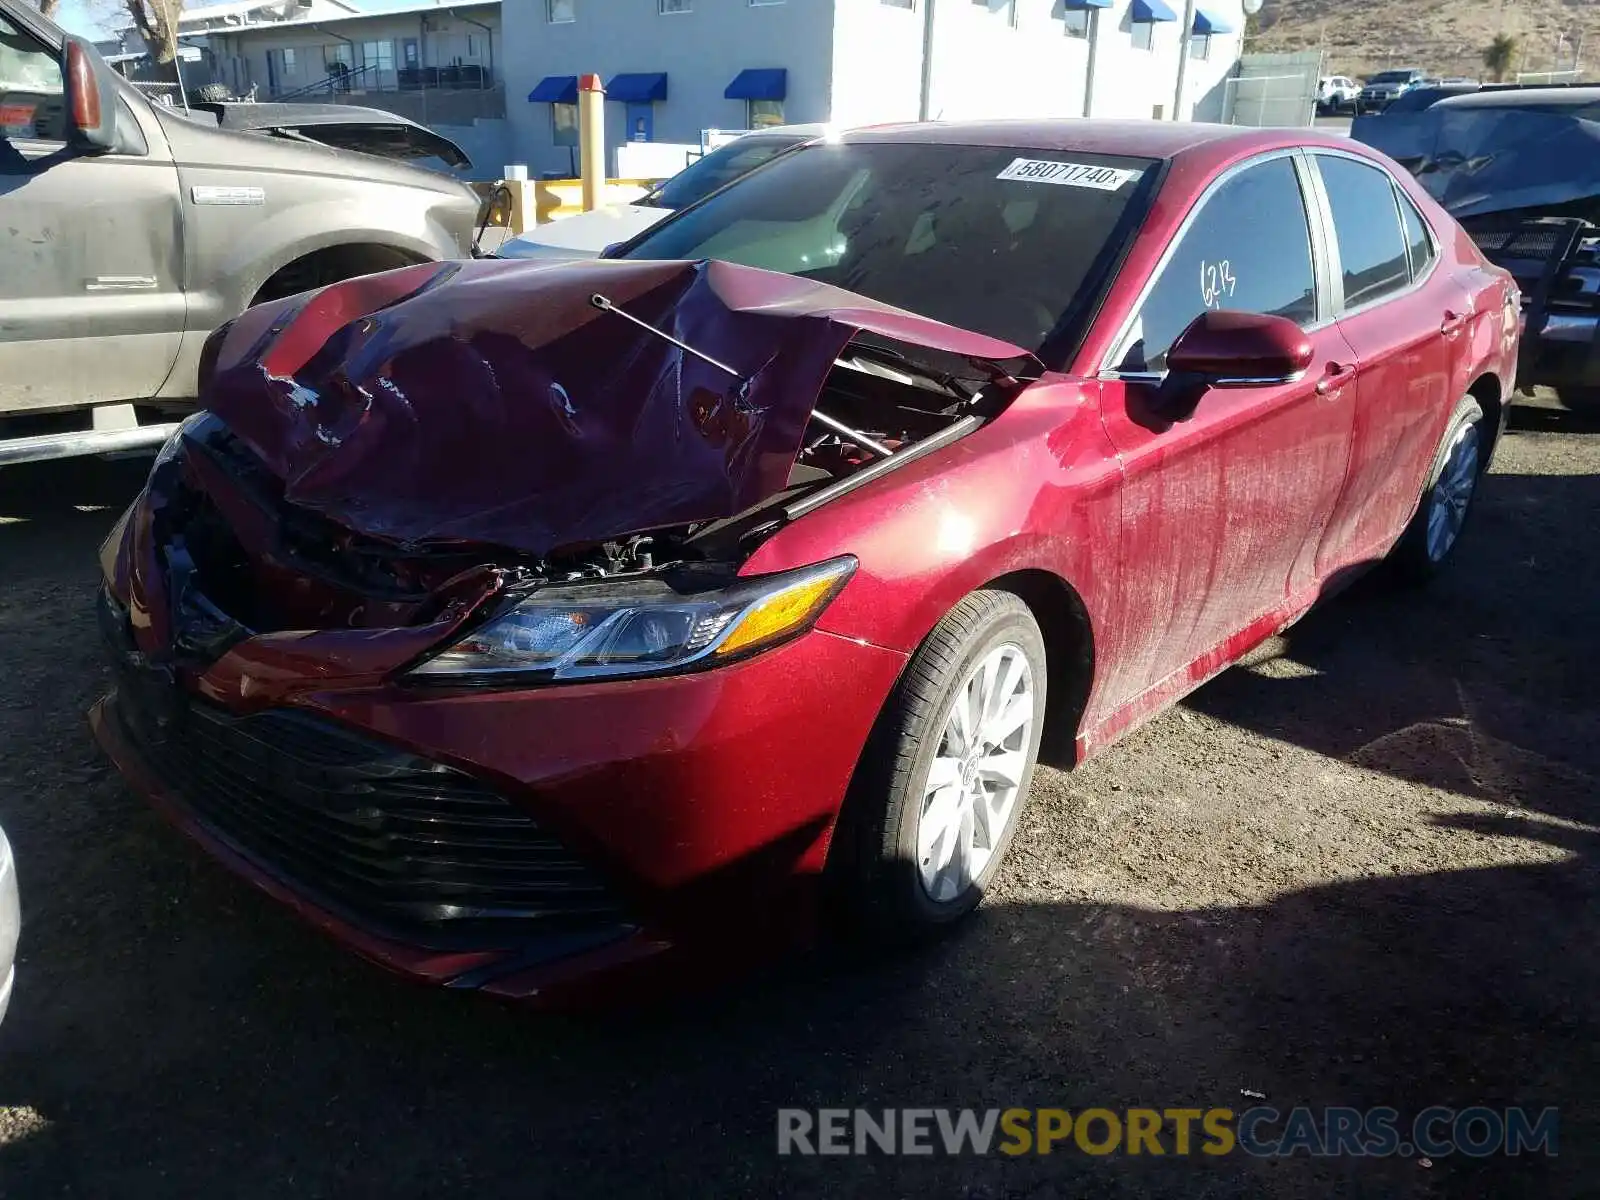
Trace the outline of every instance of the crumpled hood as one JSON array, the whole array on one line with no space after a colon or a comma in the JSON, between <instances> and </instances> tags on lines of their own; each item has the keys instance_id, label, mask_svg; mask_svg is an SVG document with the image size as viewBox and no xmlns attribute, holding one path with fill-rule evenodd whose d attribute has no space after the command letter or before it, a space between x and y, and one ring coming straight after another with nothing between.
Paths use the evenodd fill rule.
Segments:
<instances>
[{"instance_id":1,"label":"crumpled hood","mask_svg":"<svg viewBox=\"0 0 1600 1200\"><path fill-rule=\"evenodd\" d=\"M1351 136L1388 154L1414 174L1431 195L1457 219L1507 212L1528 212L1539 215L1575 215L1594 220L1600 212L1600 124L1563 112L1514 107L1462 106L1446 100L1424 110L1357 119Z\"/></svg>"},{"instance_id":2,"label":"crumpled hood","mask_svg":"<svg viewBox=\"0 0 1600 1200\"><path fill-rule=\"evenodd\" d=\"M731 516L783 490L823 382L841 350L859 331L976 359L1007 361L1018 374L1037 374L1043 368L1021 348L797 277L717 262L587 261L550 264L485 260L403 268L253 308L212 336L201 363L201 399L283 482L285 499L365 534L408 545L439 541L487 542L536 555L658 528ZM590 301L598 292L632 315L736 369L741 381Z\"/></svg>"}]
</instances>

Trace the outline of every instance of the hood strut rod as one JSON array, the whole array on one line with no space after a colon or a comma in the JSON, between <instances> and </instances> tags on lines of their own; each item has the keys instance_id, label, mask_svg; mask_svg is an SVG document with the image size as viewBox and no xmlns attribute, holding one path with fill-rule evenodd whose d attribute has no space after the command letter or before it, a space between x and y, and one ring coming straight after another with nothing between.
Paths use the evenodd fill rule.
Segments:
<instances>
[{"instance_id":1,"label":"hood strut rod","mask_svg":"<svg viewBox=\"0 0 1600 1200\"><path fill-rule=\"evenodd\" d=\"M650 324L624 311L603 294L595 293L590 298L591 305L599 310L617 315L727 374L747 387L750 381L735 369L679 340ZM895 453L892 449L815 408L811 415L822 424L882 457L890 457Z\"/></svg>"},{"instance_id":2,"label":"hood strut rod","mask_svg":"<svg viewBox=\"0 0 1600 1200\"><path fill-rule=\"evenodd\" d=\"M675 338L663 331L624 311L603 295L597 293L591 296L590 301L593 307L619 316L716 368L743 383L747 382L741 373L724 363Z\"/></svg>"}]
</instances>

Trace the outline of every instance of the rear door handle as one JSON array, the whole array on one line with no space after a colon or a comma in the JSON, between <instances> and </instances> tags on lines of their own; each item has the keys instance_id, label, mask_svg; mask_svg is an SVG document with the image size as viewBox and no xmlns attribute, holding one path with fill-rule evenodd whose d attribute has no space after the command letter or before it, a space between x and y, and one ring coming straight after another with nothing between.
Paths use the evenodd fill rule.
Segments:
<instances>
[{"instance_id":1,"label":"rear door handle","mask_svg":"<svg viewBox=\"0 0 1600 1200\"><path fill-rule=\"evenodd\" d=\"M1351 367L1335 362L1328 362L1322 377L1315 386L1315 390L1318 395L1327 395L1337 386L1342 384L1344 379L1351 371Z\"/></svg>"},{"instance_id":2,"label":"rear door handle","mask_svg":"<svg viewBox=\"0 0 1600 1200\"><path fill-rule=\"evenodd\" d=\"M1445 310L1444 319L1440 329L1441 334L1447 338L1454 338L1460 333L1466 322L1466 317L1451 310Z\"/></svg>"}]
</instances>

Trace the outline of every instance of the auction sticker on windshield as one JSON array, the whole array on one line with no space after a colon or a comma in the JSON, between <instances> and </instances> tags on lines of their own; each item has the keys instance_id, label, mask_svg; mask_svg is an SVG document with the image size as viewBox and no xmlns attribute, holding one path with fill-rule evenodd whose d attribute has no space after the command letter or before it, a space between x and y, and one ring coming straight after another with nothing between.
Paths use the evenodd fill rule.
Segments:
<instances>
[{"instance_id":1,"label":"auction sticker on windshield","mask_svg":"<svg viewBox=\"0 0 1600 1200\"><path fill-rule=\"evenodd\" d=\"M1056 161L1016 158L998 174L997 179L1047 183L1111 191L1116 190L1141 173L1135 170Z\"/></svg>"}]
</instances>

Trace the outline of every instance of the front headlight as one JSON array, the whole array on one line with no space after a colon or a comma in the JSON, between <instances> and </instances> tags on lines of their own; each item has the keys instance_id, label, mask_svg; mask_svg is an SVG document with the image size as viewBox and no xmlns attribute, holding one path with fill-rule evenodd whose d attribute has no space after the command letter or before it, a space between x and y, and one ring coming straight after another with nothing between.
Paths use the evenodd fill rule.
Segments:
<instances>
[{"instance_id":1,"label":"front headlight","mask_svg":"<svg viewBox=\"0 0 1600 1200\"><path fill-rule=\"evenodd\" d=\"M528 682L648 676L719 665L771 647L809 629L856 569L857 559L847 556L797 570L742 580L719 590L684 594L657 580L625 584L555 585L535 593L411 670L412 677L434 682Z\"/></svg>"}]
</instances>

